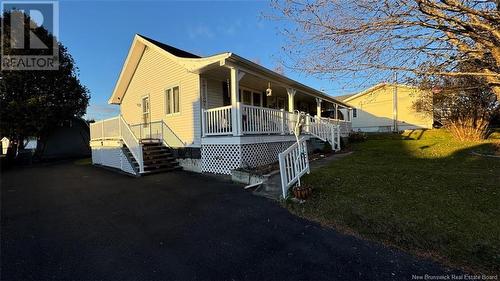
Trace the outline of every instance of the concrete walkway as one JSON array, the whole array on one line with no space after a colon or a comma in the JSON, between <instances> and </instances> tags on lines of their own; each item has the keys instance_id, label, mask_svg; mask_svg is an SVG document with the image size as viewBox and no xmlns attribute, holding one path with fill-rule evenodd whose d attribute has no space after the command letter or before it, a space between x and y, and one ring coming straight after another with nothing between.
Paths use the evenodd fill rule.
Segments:
<instances>
[{"instance_id":1,"label":"concrete walkway","mask_svg":"<svg viewBox=\"0 0 500 281\"><path fill-rule=\"evenodd\" d=\"M411 280L411 275L444 274L448 272L436 263L415 258L400 251L345 235L292 215L273 201L254 196L239 185L209 177L180 171L137 178L133 178L88 165L82 166L66 163L5 171L1 176L1 280Z\"/></svg>"},{"instance_id":2,"label":"concrete walkway","mask_svg":"<svg viewBox=\"0 0 500 281\"><path fill-rule=\"evenodd\" d=\"M278 201L282 199L281 174L277 171L270 176L266 182L260 186L254 191L254 195L264 197ZM353 153L351 152L345 153L333 154L323 158L316 159L310 162L310 167L311 173L318 169L322 167L326 166L333 161L336 161Z\"/></svg>"}]
</instances>

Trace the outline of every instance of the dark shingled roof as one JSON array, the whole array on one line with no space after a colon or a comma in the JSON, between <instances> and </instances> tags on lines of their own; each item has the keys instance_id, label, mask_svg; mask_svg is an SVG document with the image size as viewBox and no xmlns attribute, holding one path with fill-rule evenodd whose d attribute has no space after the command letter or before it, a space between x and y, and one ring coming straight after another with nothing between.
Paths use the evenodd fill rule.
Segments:
<instances>
[{"instance_id":1,"label":"dark shingled roof","mask_svg":"<svg viewBox=\"0 0 500 281\"><path fill-rule=\"evenodd\" d=\"M152 43L157 46L166 51L178 57L187 58L201 58L201 57L191 53L185 51L157 41L142 35L138 34L141 37Z\"/></svg>"},{"instance_id":2,"label":"dark shingled roof","mask_svg":"<svg viewBox=\"0 0 500 281\"><path fill-rule=\"evenodd\" d=\"M340 101L343 101L355 95L356 94L347 94L349 95L334 96L334 98Z\"/></svg>"}]
</instances>

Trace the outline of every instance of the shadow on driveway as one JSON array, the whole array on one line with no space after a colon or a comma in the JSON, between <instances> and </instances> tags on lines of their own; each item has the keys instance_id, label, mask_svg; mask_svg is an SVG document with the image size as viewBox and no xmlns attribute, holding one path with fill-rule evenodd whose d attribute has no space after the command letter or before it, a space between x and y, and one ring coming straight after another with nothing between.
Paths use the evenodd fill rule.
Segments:
<instances>
[{"instance_id":1,"label":"shadow on driveway","mask_svg":"<svg viewBox=\"0 0 500 281\"><path fill-rule=\"evenodd\" d=\"M292 215L272 201L252 195L241 186L210 177L181 171L138 178L133 178L88 165L76 165L68 162L6 171L1 177L1 280L230 280L411 280L411 275L444 274L449 273L433 262L417 259L399 251L338 233Z\"/></svg>"}]
</instances>

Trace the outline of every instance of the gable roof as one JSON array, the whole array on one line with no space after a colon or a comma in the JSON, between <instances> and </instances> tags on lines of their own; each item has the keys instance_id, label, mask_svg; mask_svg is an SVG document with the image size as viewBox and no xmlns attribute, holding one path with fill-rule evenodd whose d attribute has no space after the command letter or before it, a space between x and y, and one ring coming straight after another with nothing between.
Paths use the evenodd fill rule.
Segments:
<instances>
[{"instance_id":1,"label":"gable roof","mask_svg":"<svg viewBox=\"0 0 500 281\"><path fill-rule=\"evenodd\" d=\"M261 73L265 76L280 82L284 85L312 95L316 97L348 107L351 107L344 102L338 100L322 92L275 72L233 53L227 52L205 57L201 57L185 51L157 41L142 35L136 34L133 41L123 67L120 74L112 95L108 101L111 104L120 104L123 97L146 48L147 47L156 50L166 57L175 61L190 71L201 73L203 70L212 66L220 66L233 63L251 70L257 72Z\"/></svg>"},{"instance_id":2,"label":"gable roof","mask_svg":"<svg viewBox=\"0 0 500 281\"><path fill-rule=\"evenodd\" d=\"M408 85L402 84L396 84L392 83L382 82L383 83L379 83L360 92L356 94L346 95L347 97L341 101L346 102L348 102L359 97L367 94L390 85L392 88L393 86L409 88L415 88L413 87Z\"/></svg>"},{"instance_id":3,"label":"gable roof","mask_svg":"<svg viewBox=\"0 0 500 281\"><path fill-rule=\"evenodd\" d=\"M180 49L174 47L160 42L140 34L138 34L138 36L143 38L150 42L159 47L167 52L168 52L175 56L183 58L202 58L199 56Z\"/></svg>"}]
</instances>

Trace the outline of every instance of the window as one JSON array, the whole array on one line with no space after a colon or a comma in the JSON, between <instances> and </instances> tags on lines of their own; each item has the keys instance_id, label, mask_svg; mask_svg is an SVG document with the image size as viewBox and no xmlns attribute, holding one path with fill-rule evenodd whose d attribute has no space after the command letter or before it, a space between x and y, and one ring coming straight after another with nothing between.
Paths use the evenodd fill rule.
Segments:
<instances>
[{"instance_id":1,"label":"window","mask_svg":"<svg viewBox=\"0 0 500 281\"><path fill-rule=\"evenodd\" d=\"M150 109L149 96L148 98L147 96L142 98L142 110L143 120L143 124L148 124L150 121L150 117L149 119L150 113Z\"/></svg>"},{"instance_id":2,"label":"window","mask_svg":"<svg viewBox=\"0 0 500 281\"><path fill-rule=\"evenodd\" d=\"M355 108L352 109L353 114L353 118L356 118L357 116L357 109Z\"/></svg>"},{"instance_id":3,"label":"window","mask_svg":"<svg viewBox=\"0 0 500 281\"><path fill-rule=\"evenodd\" d=\"M257 106L262 106L262 93L249 89L241 87L240 91L240 100L243 104Z\"/></svg>"},{"instance_id":4,"label":"window","mask_svg":"<svg viewBox=\"0 0 500 281\"><path fill-rule=\"evenodd\" d=\"M178 113L180 112L179 99L179 95L180 95L178 86L171 88L165 90L165 114L169 115L170 114Z\"/></svg>"}]
</instances>

